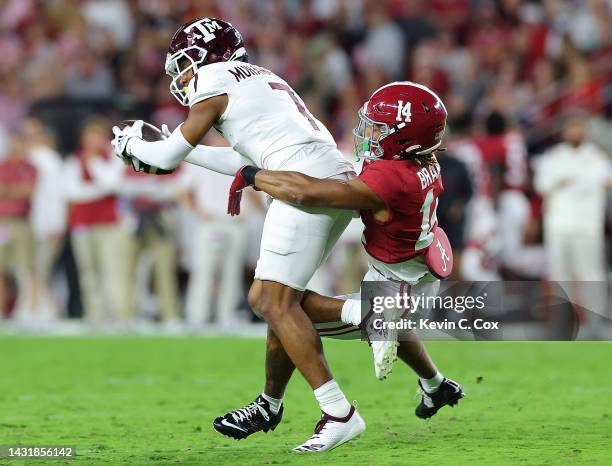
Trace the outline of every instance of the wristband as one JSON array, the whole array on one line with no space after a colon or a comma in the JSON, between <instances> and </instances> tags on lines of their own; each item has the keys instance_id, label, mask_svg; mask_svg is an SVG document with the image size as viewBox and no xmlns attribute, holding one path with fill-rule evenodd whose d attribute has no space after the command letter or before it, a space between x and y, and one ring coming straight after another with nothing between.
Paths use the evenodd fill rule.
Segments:
<instances>
[{"instance_id":1,"label":"wristband","mask_svg":"<svg viewBox=\"0 0 612 466\"><path fill-rule=\"evenodd\" d=\"M246 182L250 185L255 185L255 176L261 169L254 166L246 166L241 170L241 175Z\"/></svg>"}]
</instances>

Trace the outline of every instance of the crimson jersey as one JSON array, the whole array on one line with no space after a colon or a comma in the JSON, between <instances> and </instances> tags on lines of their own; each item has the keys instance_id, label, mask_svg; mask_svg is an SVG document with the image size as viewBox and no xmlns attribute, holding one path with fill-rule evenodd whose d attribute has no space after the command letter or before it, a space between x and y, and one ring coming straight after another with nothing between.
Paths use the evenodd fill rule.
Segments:
<instances>
[{"instance_id":1,"label":"crimson jersey","mask_svg":"<svg viewBox=\"0 0 612 466\"><path fill-rule=\"evenodd\" d=\"M433 231L437 223L436 210L439 197L443 190L439 163L423 168L410 160L379 160L365 164L359 178L387 204L391 213L390 218L384 222L376 221L371 210L361 211L361 217L365 226L364 235L364 247L371 256L385 263L391 264L406 261L423 253L433 240Z\"/></svg>"},{"instance_id":2,"label":"crimson jersey","mask_svg":"<svg viewBox=\"0 0 612 466\"><path fill-rule=\"evenodd\" d=\"M515 189L522 190L526 182L527 174L527 149L523 137L517 132L511 131L500 135L492 135L474 138L473 142L480 152L483 161L490 172L495 164L503 168L503 177L500 189Z\"/></svg>"}]
</instances>

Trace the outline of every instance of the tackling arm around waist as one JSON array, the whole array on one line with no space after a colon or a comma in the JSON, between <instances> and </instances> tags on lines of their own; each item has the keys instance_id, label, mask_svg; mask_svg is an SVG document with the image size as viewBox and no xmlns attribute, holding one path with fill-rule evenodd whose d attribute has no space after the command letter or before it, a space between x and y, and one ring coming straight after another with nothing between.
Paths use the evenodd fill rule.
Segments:
<instances>
[{"instance_id":1,"label":"tackling arm around waist","mask_svg":"<svg viewBox=\"0 0 612 466\"><path fill-rule=\"evenodd\" d=\"M282 171L259 170L255 176L255 186L273 197L293 204L300 205L362 210L378 210L385 207L385 203L358 178L354 178L348 181L341 181L330 179L321 179L308 176L298 172Z\"/></svg>"}]
</instances>

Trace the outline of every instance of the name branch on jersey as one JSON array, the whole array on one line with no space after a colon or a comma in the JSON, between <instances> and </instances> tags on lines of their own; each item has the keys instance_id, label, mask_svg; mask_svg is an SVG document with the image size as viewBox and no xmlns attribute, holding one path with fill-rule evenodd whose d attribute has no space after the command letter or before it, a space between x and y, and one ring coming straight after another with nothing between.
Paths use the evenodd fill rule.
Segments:
<instances>
[{"instance_id":1,"label":"name branch on jersey","mask_svg":"<svg viewBox=\"0 0 612 466\"><path fill-rule=\"evenodd\" d=\"M438 179L440 175L440 167L436 162L436 164L423 168L416 173L421 183L421 189L424 189Z\"/></svg>"}]
</instances>

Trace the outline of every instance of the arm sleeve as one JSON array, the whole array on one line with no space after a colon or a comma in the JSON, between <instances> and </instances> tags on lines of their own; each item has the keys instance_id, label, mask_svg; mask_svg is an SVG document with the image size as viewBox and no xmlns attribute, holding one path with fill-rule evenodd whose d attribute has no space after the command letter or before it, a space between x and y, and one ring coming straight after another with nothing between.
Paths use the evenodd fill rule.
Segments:
<instances>
[{"instance_id":1,"label":"arm sleeve","mask_svg":"<svg viewBox=\"0 0 612 466\"><path fill-rule=\"evenodd\" d=\"M127 153L143 162L158 168L169 170L173 169L183 161L194 148L184 137L180 129L182 125L179 125L167 139L153 142L145 141L139 138L131 138L128 144Z\"/></svg>"},{"instance_id":2,"label":"arm sleeve","mask_svg":"<svg viewBox=\"0 0 612 466\"><path fill-rule=\"evenodd\" d=\"M388 167L385 161L377 161L368 165L361 173L358 178L364 183L380 198L389 206L393 206L401 196L403 191L402 182L397 173L392 167Z\"/></svg>"},{"instance_id":3,"label":"arm sleeve","mask_svg":"<svg viewBox=\"0 0 612 466\"><path fill-rule=\"evenodd\" d=\"M252 164L252 162L247 159L230 147L213 147L202 145L197 145L188 155L185 160L189 163L203 167L222 174L234 176L242 166Z\"/></svg>"},{"instance_id":4,"label":"arm sleeve","mask_svg":"<svg viewBox=\"0 0 612 466\"><path fill-rule=\"evenodd\" d=\"M180 126L172 132L171 136L162 141L149 142L136 138L130 140L128 152L141 161L159 168L169 170L175 168L183 160L189 163L203 167L219 173L234 176L241 166L253 163L229 147L213 147L202 145L193 146L187 142L180 131Z\"/></svg>"}]
</instances>

